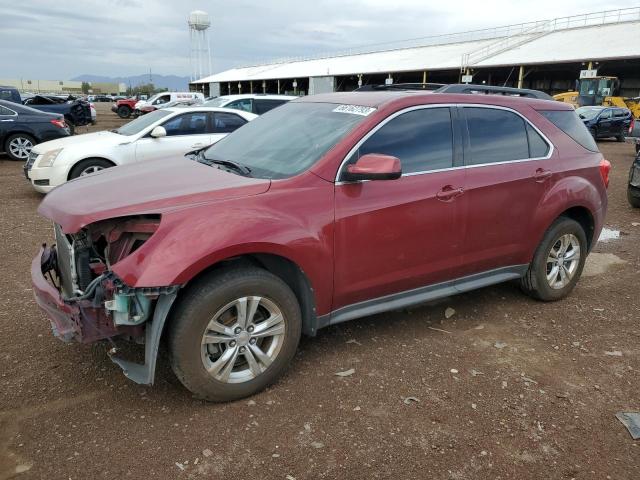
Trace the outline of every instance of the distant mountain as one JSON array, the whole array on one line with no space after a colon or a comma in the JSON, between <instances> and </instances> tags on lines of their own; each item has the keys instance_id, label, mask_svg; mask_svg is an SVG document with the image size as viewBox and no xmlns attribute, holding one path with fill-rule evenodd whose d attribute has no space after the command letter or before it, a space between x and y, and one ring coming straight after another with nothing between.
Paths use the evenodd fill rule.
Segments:
<instances>
[{"instance_id":1,"label":"distant mountain","mask_svg":"<svg viewBox=\"0 0 640 480\"><path fill-rule=\"evenodd\" d=\"M150 79L149 74L145 74L125 77L110 77L97 75L83 74L71 79L72 81L91 82L103 82L124 83L133 87L142 84L149 83ZM189 77L185 76L184 77L173 75L164 75L152 74L152 81L157 88L166 88L173 91L184 91L188 90Z\"/></svg>"}]
</instances>

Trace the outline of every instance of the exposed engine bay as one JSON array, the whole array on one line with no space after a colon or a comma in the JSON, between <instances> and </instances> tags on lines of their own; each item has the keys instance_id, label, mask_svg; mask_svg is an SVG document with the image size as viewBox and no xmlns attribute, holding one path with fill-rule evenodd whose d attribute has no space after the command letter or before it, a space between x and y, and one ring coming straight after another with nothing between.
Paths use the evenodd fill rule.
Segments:
<instances>
[{"instance_id":1,"label":"exposed engine bay","mask_svg":"<svg viewBox=\"0 0 640 480\"><path fill-rule=\"evenodd\" d=\"M139 383L152 383L157 347L165 318L180 286L150 287L136 288L126 285L112 270L112 266L137 250L154 234L160 224L160 215L148 215L113 219L94 223L73 234L65 234L59 225L54 226L56 244L43 247L40 263L40 270L46 282L58 292L58 306L45 301L36 293L36 300L49 314L54 334L65 341L76 341L87 343L119 337L145 344L145 365L134 364L116 357L117 348L111 349L112 360L120 365L128 376Z\"/></svg>"}]
</instances>

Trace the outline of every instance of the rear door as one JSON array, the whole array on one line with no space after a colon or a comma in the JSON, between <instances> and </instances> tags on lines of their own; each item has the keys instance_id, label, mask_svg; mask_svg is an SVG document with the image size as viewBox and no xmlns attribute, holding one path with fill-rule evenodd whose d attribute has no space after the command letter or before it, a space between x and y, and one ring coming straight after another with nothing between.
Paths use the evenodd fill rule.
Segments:
<instances>
[{"instance_id":1,"label":"rear door","mask_svg":"<svg viewBox=\"0 0 640 480\"><path fill-rule=\"evenodd\" d=\"M625 109L617 108L613 109L612 128L611 135L617 137L621 136L625 136L628 132L627 132L629 125L627 112Z\"/></svg>"},{"instance_id":2,"label":"rear door","mask_svg":"<svg viewBox=\"0 0 640 480\"><path fill-rule=\"evenodd\" d=\"M0 149L2 149L4 145L4 141L7 136L18 119L17 113L10 109L1 105L0 106Z\"/></svg>"},{"instance_id":3,"label":"rear door","mask_svg":"<svg viewBox=\"0 0 640 480\"><path fill-rule=\"evenodd\" d=\"M532 213L549 187L555 174L551 143L534 127L515 111L498 107L472 106L459 108L465 125L465 162L467 173L465 179L465 199L467 203L466 236L462 252L463 272L464 276L488 271L493 269L527 263L527 238L538 233L532 230Z\"/></svg>"},{"instance_id":4,"label":"rear door","mask_svg":"<svg viewBox=\"0 0 640 480\"><path fill-rule=\"evenodd\" d=\"M411 109L386 119L356 146L343 166L342 171L364 154L373 153L392 155L400 159L403 173L401 178L394 180L355 182L337 182L335 188L335 230L334 309L348 305L449 280L456 276L460 265L460 251L464 237L464 225L459 196L464 180L464 169L460 166L459 133L452 123L452 110L445 107Z\"/></svg>"},{"instance_id":5,"label":"rear door","mask_svg":"<svg viewBox=\"0 0 640 480\"><path fill-rule=\"evenodd\" d=\"M167 133L166 137L154 138L148 134L136 141L136 160L140 161L164 158L173 158L180 157L190 151L209 146L213 141L213 137L208 126L210 112L189 112L172 117L161 124L165 129Z\"/></svg>"}]
</instances>

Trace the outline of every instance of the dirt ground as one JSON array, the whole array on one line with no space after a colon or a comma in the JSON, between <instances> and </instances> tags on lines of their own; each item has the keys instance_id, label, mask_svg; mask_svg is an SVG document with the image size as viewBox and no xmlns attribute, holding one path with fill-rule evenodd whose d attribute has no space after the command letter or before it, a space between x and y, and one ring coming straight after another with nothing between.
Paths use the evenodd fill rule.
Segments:
<instances>
[{"instance_id":1,"label":"dirt ground","mask_svg":"<svg viewBox=\"0 0 640 480\"><path fill-rule=\"evenodd\" d=\"M227 404L209 404L193 399L162 364L154 388L132 384L106 356L107 345L63 344L52 336L48 322L36 307L30 287L29 265L40 243L51 238L51 224L34 213L41 198L23 178L20 164L0 159L0 478L32 479L145 478L375 479L379 478L476 479L640 479L640 441L634 441L614 415L620 411L640 411L639 249L640 213L628 207L625 195L627 173L634 154L630 144L603 142L599 146L613 165L607 227L621 231L621 238L597 243L584 276L571 296L561 302L545 304L530 300L511 283L487 288L424 307L373 316L320 331L316 338L302 340L294 365L279 383L250 399ZM99 128L112 128L121 122L100 103ZM355 368L353 375L341 378L334 373ZM444 318L447 307L455 310L453 317Z\"/></svg>"}]
</instances>

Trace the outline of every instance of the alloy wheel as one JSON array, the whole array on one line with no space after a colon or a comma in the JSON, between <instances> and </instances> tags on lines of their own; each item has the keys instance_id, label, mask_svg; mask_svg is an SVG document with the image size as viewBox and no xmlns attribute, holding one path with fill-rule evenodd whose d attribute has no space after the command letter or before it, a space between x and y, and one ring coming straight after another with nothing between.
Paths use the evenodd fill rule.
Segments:
<instances>
[{"instance_id":1,"label":"alloy wheel","mask_svg":"<svg viewBox=\"0 0 640 480\"><path fill-rule=\"evenodd\" d=\"M572 234L564 234L558 238L551 248L547 258L546 269L546 276L549 286L554 289L561 289L571 282L578 268L580 260L580 244L578 238Z\"/></svg>"},{"instance_id":2,"label":"alloy wheel","mask_svg":"<svg viewBox=\"0 0 640 480\"><path fill-rule=\"evenodd\" d=\"M205 369L215 380L226 383L241 383L254 379L265 371L273 362L283 346L285 335L285 319L279 307L272 301L264 297L246 296L235 300L220 308L209 322L202 337L201 357Z\"/></svg>"},{"instance_id":3,"label":"alloy wheel","mask_svg":"<svg viewBox=\"0 0 640 480\"><path fill-rule=\"evenodd\" d=\"M104 169L104 167L95 165L93 165L85 168L80 174L80 176L85 176L90 174Z\"/></svg>"},{"instance_id":4,"label":"alloy wheel","mask_svg":"<svg viewBox=\"0 0 640 480\"><path fill-rule=\"evenodd\" d=\"M9 145L9 149L12 155L17 158L23 159L27 159L33 147L33 143L28 138L22 137L15 137L10 141Z\"/></svg>"}]
</instances>

